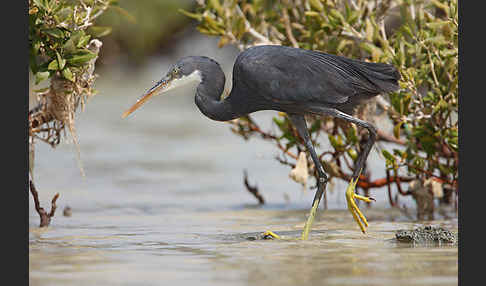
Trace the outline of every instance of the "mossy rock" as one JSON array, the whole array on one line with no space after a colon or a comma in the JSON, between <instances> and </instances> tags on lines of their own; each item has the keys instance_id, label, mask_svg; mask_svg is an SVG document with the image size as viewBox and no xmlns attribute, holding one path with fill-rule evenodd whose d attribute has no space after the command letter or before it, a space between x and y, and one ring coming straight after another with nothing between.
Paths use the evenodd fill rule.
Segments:
<instances>
[{"instance_id":1,"label":"mossy rock","mask_svg":"<svg viewBox=\"0 0 486 286\"><path fill-rule=\"evenodd\" d=\"M411 243L418 243L422 244L431 243L440 243L457 244L458 240L458 235L446 229L440 227L428 226L420 227L411 230L397 230L395 234L396 240L400 242Z\"/></svg>"}]
</instances>

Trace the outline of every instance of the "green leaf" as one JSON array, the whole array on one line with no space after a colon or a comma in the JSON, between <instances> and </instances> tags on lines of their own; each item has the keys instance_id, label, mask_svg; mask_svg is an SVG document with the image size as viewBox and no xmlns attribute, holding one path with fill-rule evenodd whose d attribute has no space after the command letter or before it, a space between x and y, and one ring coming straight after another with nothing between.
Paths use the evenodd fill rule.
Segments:
<instances>
[{"instance_id":1,"label":"green leaf","mask_svg":"<svg viewBox=\"0 0 486 286\"><path fill-rule=\"evenodd\" d=\"M52 71L59 70L59 67L57 59L55 59L51 61L48 66L48 70L54 70Z\"/></svg>"},{"instance_id":2,"label":"green leaf","mask_svg":"<svg viewBox=\"0 0 486 286\"><path fill-rule=\"evenodd\" d=\"M383 156L385 157L386 165L392 167L396 168L397 166L396 158L389 152L387 150L383 149L382 152Z\"/></svg>"},{"instance_id":3,"label":"green leaf","mask_svg":"<svg viewBox=\"0 0 486 286\"><path fill-rule=\"evenodd\" d=\"M91 36L90 35L86 35L84 31L83 30L79 30L72 33L70 38L66 41L63 47L66 53L71 53L75 52L78 48L84 48L88 42Z\"/></svg>"},{"instance_id":4,"label":"green leaf","mask_svg":"<svg viewBox=\"0 0 486 286\"><path fill-rule=\"evenodd\" d=\"M374 28L369 18L366 18L365 23L365 31L366 39L368 42L372 42L374 34Z\"/></svg>"},{"instance_id":5,"label":"green leaf","mask_svg":"<svg viewBox=\"0 0 486 286\"><path fill-rule=\"evenodd\" d=\"M318 12L314 11L305 11L305 13L303 13L307 16L312 17L320 17L320 14Z\"/></svg>"},{"instance_id":6,"label":"green leaf","mask_svg":"<svg viewBox=\"0 0 486 286\"><path fill-rule=\"evenodd\" d=\"M445 4L444 4L437 0L431 0L430 2L435 6L443 11L448 17L449 11L449 7Z\"/></svg>"},{"instance_id":7,"label":"green leaf","mask_svg":"<svg viewBox=\"0 0 486 286\"><path fill-rule=\"evenodd\" d=\"M354 43L353 41L345 39L341 40L336 50L340 52L347 46L349 45L353 45Z\"/></svg>"},{"instance_id":8,"label":"green leaf","mask_svg":"<svg viewBox=\"0 0 486 286\"><path fill-rule=\"evenodd\" d=\"M440 110L447 110L449 106L447 102L443 99L441 98L436 104L433 109L433 111L434 113Z\"/></svg>"},{"instance_id":9,"label":"green leaf","mask_svg":"<svg viewBox=\"0 0 486 286\"><path fill-rule=\"evenodd\" d=\"M309 0L309 4L310 2L311 7L320 12L322 12L324 9L324 7L322 3L318 0Z\"/></svg>"},{"instance_id":10,"label":"green leaf","mask_svg":"<svg viewBox=\"0 0 486 286\"><path fill-rule=\"evenodd\" d=\"M400 137L400 133L401 127L404 123L404 121L402 121L400 122L394 126L394 127L393 131L395 138L399 139Z\"/></svg>"},{"instance_id":11,"label":"green leaf","mask_svg":"<svg viewBox=\"0 0 486 286\"><path fill-rule=\"evenodd\" d=\"M48 9L47 4L45 0L33 0L34 4L38 6L38 7L43 9L46 10Z\"/></svg>"},{"instance_id":12,"label":"green leaf","mask_svg":"<svg viewBox=\"0 0 486 286\"><path fill-rule=\"evenodd\" d=\"M458 137L452 137L454 138L449 138L447 141L448 145L455 151L457 152L458 150Z\"/></svg>"},{"instance_id":13,"label":"green leaf","mask_svg":"<svg viewBox=\"0 0 486 286\"><path fill-rule=\"evenodd\" d=\"M64 51L67 53L71 53L75 51L76 50L76 46L75 45L72 36L71 38L67 40L63 46Z\"/></svg>"},{"instance_id":14,"label":"green leaf","mask_svg":"<svg viewBox=\"0 0 486 286\"><path fill-rule=\"evenodd\" d=\"M347 142L352 144L356 144L359 140L357 136L356 129L353 127L349 127L346 131L345 135L346 137Z\"/></svg>"},{"instance_id":15,"label":"green leaf","mask_svg":"<svg viewBox=\"0 0 486 286\"><path fill-rule=\"evenodd\" d=\"M375 61L379 59L379 58L383 53L383 51L378 47L371 43L366 42L362 42L360 45L360 47L369 53Z\"/></svg>"},{"instance_id":16,"label":"green leaf","mask_svg":"<svg viewBox=\"0 0 486 286\"><path fill-rule=\"evenodd\" d=\"M344 147L343 141L340 135L334 136L329 134L328 137L331 144L335 150L339 151L343 151L343 145Z\"/></svg>"},{"instance_id":17,"label":"green leaf","mask_svg":"<svg viewBox=\"0 0 486 286\"><path fill-rule=\"evenodd\" d=\"M190 18L194 19L200 22L202 19L202 15L194 13L189 12L182 9L179 9L178 12L179 12Z\"/></svg>"},{"instance_id":18,"label":"green leaf","mask_svg":"<svg viewBox=\"0 0 486 286\"><path fill-rule=\"evenodd\" d=\"M37 72L35 75L35 83L36 85L45 80L49 78L50 74L48 71L44 71L46 72Z\"/></svg>"},{"instance_id":19,"label":"green leaf","mask_svg":"<svg viewBox=\"0 0 486 286\"><path fill-rule=\"evenodd\" d=\"M196 29L201 33L207 35L216 36L220 36L221 34L217 31L213 31L206 28L200 27L202 26L197 26Z\"/></svg>"},{"instance_id":20,"label":"green leaf","mask_svg":"<svg viewBox=\"0 0 486 286\"><path fill-rule=\"evenodd\" d=\"M343 15L341 14L339 10L335 9L331 9L330 11L330 15L329 16L333 15L332 16L333 18L339 21L337 22L339 23L346 23L346 22Z\"/></svg>"},{"instance_id":21,"label":"green leaf","mask_svg":"<svg viewBox=\"0 0 486 286\"><path fill-rule=\"evenodd\" d=\"M70 38L73 42L76 47L79 43L80 39L84 36L85 36L85 31L81 30L77 30L79 31L76 31L71 34L71 38Z\"/></svg>"},{"instance_id":22,"label":"green leaf","mask_svg":"<svg viewBox=\"0 0 486 286\"><path fill-rule=\"evenodd\" d=\"M62 7L60 3L59 3L60 1L53 0L49 0L48 7L49 5L50 12L54 14Z\"/></svg>"},{"instance_id":23,"label":"green leaf","mask_svg":"<svg viewBox=\"0 0 486 286\"><path fill-rule=\"evenodd\" d=\"M225 34L225 29L224 24L221 23L217 21L208 15L204 15L203 18L209 29L214 31L221 35L224 34Z\"/></svg>"},{"instance_id":24,"label":"green leaf","mask_svg":"<svg viewBox=\"0 0 486 286\"><path fill-rule=\"evenodd\" d=\"M74 76L70 69L67 66L66 68L62 70L62 73L63 77L73 82L75 81Z\"/></svg>"},{"instance_id":25,"label":"green leaf","mask_svg":"<svg viewBox=\"0 0 486 286\"><path fill-rule=\"evenodd\" d=\"M407 158L407 153L397 149L393 149L393 153L395 156L399 156L402 160Z\"/></svg>"},{"instance_id":26,"label":"green leaf","mask_svg":"<svg viewBox=\"0 0 486 286\"><path fill-rule=\"evenodd\" d=\"M65 7L56 12L55 18L56 16L59 22L69 21L69 19L73 13L73 8L71 7Z\"/></svg>"},{"instance_id":27,"label":"green leaf","mask_svg":"<svg viewBox=\"0 0 486 286\"><path fill-rule=\"evenodd\" d=\"M208 4L213 7L220 16L222 16L224 15L224 11L219 1L220 0L209 0L209 2Z\"/></svg>"},{"instance_id":28,"label":"green leaf","mask_svg":"<svg viewBox=\"0 0 486 286\"><path fill-rule=\"evenodd\" d=\"M440 35L434 37L430 37L424 40L425 43L431 43L439 45L443 45L447 44L446 40L445 40L444 36Z\"/></svg>"},{"instance_id":29,"label":"green leaf","mask_svg":"<svg viewBox=\"0 0 486 286\"><path fill-rule=\"evenodd\" d=\"M90 35L86 35L82 36L79 40L77 46L76 44L77 48L82 48L86 47L86 46L88 43L91 37Z\"/></svg>"},{"instance_id":30,"label":"green leaf","mask_svg":"<svg viewBox=\"0 0 486 286\"><path fill-rule=\"evenodd\" d=\"M50 89L49 87L44 87L46 88L44 88L32 90L36 93L43 93Z\"/></svg>"},{"instance_id":31,"label":"green leaf","mask_svg":"<svg viewBox=\"0 0 486 286\"><path fill-rule=\"evenodd\" d=\"M404 31L405 33L405 34L411 37L414 37L414 33L413 33L411 28L407 25L406 25L402 26L403 33Z\"/></svg>"},{"instance_id":32,"label":"green leaf","mask_svg":"<svg viewBox=\"0 0 486 286\"><path fill-rule=\"evenodd\" d=\"M439 163L438 165L438 169L443 173L445 174L449 174L453 172L453 170L449 167L445 165Z\"/></svg>"},{"instance_id":33,"label":"green leaf","mask_svg":"<svg viewBox=\"0 0 486 286\"><path fill-rule=\"evenodd\" d=\"M59 68L57 69L61 70L63 69L66 63L66 60L62 58L60 54L56 51L56 54L58 65Z\"/></svg>"},{"instance_id":34,"label":"green leaf","mask_svg":"<svg viewBox=\"0 0 486 286\"><path fill-rule=\"evenodd\" d=\"M352 148L348 148L346 151L347 153L352 159L354 161L357 159L358 155L356 151L357 150L355 150Z\"/></svg>"},{"instance_id":35,"label":"green leaf","mask_svg":"<svg viewBox=\"0 0 486 286\"><path fill-rule=\"evenodd\" d=\"M425 152L430 155L434 154L436 150L435 143L438 141L433 136L429 135L422 136L424 137L419 138L421 144Z\"/></svg>"},{"instance_id":36,"label":"green leaf","mask_svg":"<svg viewBox=\"0 0 486 286\"><path fill-rule=\"evenodd\" d=\"M65 36L63 31L61 29L57 28L52 28L48 29L44 29L41 31L53 37L58 38L63 38Z\"/></svg>"},{"instance_id":37,"label":"green leaf","mask_svg":"<svg viewBox=\"0 0 486 286\"><path fill-rule=\"evenodd\" d=\"M383 149L382 152L383 156L388 160L393 161L395 161L395 157L390 153L387 150Z\"/></svg>"},{"instance_id":38,"label":"green leaf","mask_svg":"<svg viewBox=\"0 0 486 286\"><path fill-rule=\"evenodd\" d=\"M67 63L71 65L82 65L86 63L97 56L97 54L90 51L86 49L84 49L68 56L66 56Z\"/></svg>"},{"instance_id":39,"label":"green leaf","mask_svg":"<svg viewBox=\"0 0 486 286\"><path fill-rule=\"evenodd\" d=\"M285 122L285 119L278 119L277 117L273 117L273 121L278 127L282 132L286 132L288 128L286 126L284 122Z\"/></svg>"},{"instance_id":40,"label":"green leaf","mask_svg":"<svg viewBox=\"0 0 486 286\"><path fill-rule=\"evenodd\" d=\"M437 20L436 22L432 22L426 23L426 26L430 28L436 30L434 29L439 29L446 25L448 25L451 23L448 21Z\"/></svg>"}]
</instances>

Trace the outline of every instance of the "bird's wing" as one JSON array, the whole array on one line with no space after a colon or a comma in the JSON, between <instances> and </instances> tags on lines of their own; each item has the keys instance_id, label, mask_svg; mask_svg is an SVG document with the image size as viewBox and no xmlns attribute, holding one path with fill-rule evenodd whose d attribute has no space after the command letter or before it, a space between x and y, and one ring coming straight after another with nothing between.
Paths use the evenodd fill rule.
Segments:
<instances>
[{"instance_id":1,"label":"bird's wing","mask_svg":"<svg viewBox=\"0 0 486 286\"><path fill-rule=\"evenodd\" d=\"M348 98L360 94L378 94L377 87L366 74L367 63L315 51L298 49L283 49L269 48L258 53L251 53L243 62L245 74L252 77L252 83L258 90L266 92L258 92L267 100L288 104L299 103L310 103L337 104L346 102Z\"/></svg>"}]
</instances>

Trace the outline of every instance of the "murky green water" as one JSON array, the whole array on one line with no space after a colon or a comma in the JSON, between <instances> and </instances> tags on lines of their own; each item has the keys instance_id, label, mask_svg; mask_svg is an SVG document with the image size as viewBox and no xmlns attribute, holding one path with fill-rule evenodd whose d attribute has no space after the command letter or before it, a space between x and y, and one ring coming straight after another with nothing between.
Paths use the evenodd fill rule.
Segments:
<instances>
[{"instance_id":1,"label":"murky green water","mask_svg":"<svg viewBox=\"0 0 486 286\"><path fill-rule=\"evenodd\" d=\"M337 184L328 194L328 211L320 210L309 241L250 241L245 238L270 229L287 237L299 237L313 195L313 191L302 192L300 185L288 179L289 168L273 160L278 153L269 143L256 138L246 142L230 133L228 125L208 120L197 109L192 95L180 96L190 88L166 97L155 98L127 119L121 120L121 113L134 102L139 95L161 76L174 58L191 53L210 55L223 63L228 76L236 52L230 49L205 52L216 47L215 42L196 38L195 42L182 44L175 56L157 59L143 70L129 71L118 65L100 72L97 87L100 93L89 102L84 113L78 115L77 126L82 158L87 177L82 178L78 170L73 146L65 143L54 150L42 143L37 144L35 178L42 205L46 207L54 194L59 191L58 210L49 229L39 229L37 215L31 202L30 207L29 268L31 285L458 285L458 248L450 245L428 246L397 244L393 239L395 230L420 225L401 211L389 209L384 190L372 190L371 195L379 201L370 209L361 207L370 222L369 233L363 236L345 208L344 184ZM263 207L258 207L254 198L245 190L242 180L243 169L248 169L250 183L257 185L268 203ZM457 231L457 217L448 219L438 216L438 220L429 223ZM273 112L261 112L254 116L264 126ZM61 212L66 205L72 207L72 217L64 217ZM370 159L370 167L381 166L374 153ZM401 203L413 207L409 198L401 198ZM377 172L372 173L377 177L384 175Z\"/></svg>"}]
</instances>

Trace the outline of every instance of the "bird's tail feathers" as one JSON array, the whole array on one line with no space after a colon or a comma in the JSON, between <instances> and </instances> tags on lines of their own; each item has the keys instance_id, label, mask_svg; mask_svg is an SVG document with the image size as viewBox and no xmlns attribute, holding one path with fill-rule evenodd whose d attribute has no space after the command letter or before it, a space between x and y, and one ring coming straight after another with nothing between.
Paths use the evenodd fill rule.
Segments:
<instances>
[{"instance_id":1,"label":"bird's tail feathers","mask_svg":"<svg viewBox=\"0 0 486 286\"><path fill-rule=\"evenodd\" d=\"M394 66L387 64L382 63L378 63L362 62L362 67L364 67L360 69L361 74L367 78L371 82L382 92L393 92L399 89L398 81L401 77L399 72Z\"/></svg>"}]
</instances>

